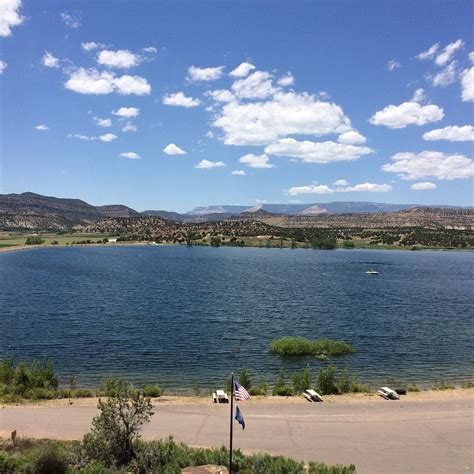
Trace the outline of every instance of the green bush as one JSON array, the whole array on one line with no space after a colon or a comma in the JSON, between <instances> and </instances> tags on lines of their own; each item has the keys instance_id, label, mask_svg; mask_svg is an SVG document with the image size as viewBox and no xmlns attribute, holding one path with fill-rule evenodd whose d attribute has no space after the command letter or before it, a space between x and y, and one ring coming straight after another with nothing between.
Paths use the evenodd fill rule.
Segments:
<instances>
[{"instance_id":1,"label":"green bush","mask_svg":"<svg viewBox=\"0 0 474 474\"><path fill-rule=\"evenodd\" d=\"M262 383L257 387L252 387L249 392L251 396L266 396L268 392L268 387L266 383Z\"/></svg>"},{"instance_id":2,"label":"green bush","mask_svg":"<svg viewBox=\"0 0 474 474\"><path fill-rule=\"evenodd\" d=\"M300 394L311 387L311 382L312 376L310 368L305 368L300 371L295 373L294 373L292 378L294 391L295 394Z\"/></svg>"},{"instance_id":3,"label":"green bush","mask_svg":"<svg viewBox=\"0 0 474 474\"><path fill-rule=\"evenodd\" d=\"M337 465L329 466L325 464L314 462L309 462L308 474L352 474L356 472L355 465L352 464L348 466Z\"/></svg>"},{"instance_id":4,"label":"green bush","mask_svg":"<svg viewBox=\"0 0 474 474\"><path fill-rule=\"evenodd\" d=\"M29 236L31 237L27 237L25 244L28 245L40 245L44 243L46 241L41 238L42 237L36 236Z\"/></svg>"},{"instance_id":5,"label":"green bush","mask_svg":"<svg viewBox=\"0 0 474 474\"><path fill-rule=\"evenodd\" d=\"M472 381L466 381L468 382L463 382L462 384L462 388L464 389L473 388L474 386L474 382Z\"/></svg>"},{"instance_id":6,"label":"green bush","mask_svg":"<svg viewBox=\"0 0 474 474\"><path fill-rule=\"evenodd\" d=\"M293 390L290 386L286 386L285 377L285 373L284 369L280 369L280 371L275 381L275 384L273 389L272 394L278 396L289 396L293 395Z\"/></svg>"},{"instance_id":7,"label":"green bush","mask_svg":"<svg viewBox=\"0 0 474 474\"><path fill-rule=\"evenodd\" d=\"M163 392L162 388L158 386L154 385L148 385L143 387L142 391L144 396L147 397L157 398L162 396Z\"/></svg>"},{"instance_id":8,"label":"green bush","mask_svg":"<svg viewBox=\"0 0 474 474\"><path fill-rule=\"evenodd\" d=\"M435 384L432 389L441 391L444 390L452 390L456 388L446 380L442 379L443 380L435 381Z\"/></svg>"},{"instance_id":9,"label":"green bush","mask_svg":"<svg viewBox=\"0 0 474 474\"><path fill-rule=\"evenodd\" d=\"M284 337L270 342L269 350L273 355L290 356L306 356L310 355L317 356L336 356L353 353L356 350L349 344L341 340L319 339L321 340L311 340L301 337Z\"/></svg>"},{"instance_id":10,"label":"green bush","mask_svg":"<svg viewBox=\"0 0 474 474\"><path fill-rule=\"evenodd\" d=\"M70 390L71 398L93 398L95 395L94 391L93 391L89 389L77 389L75 390Z\"/></svg>"},{"instance_id":11,"label":"green bush","mask_svg":"<svg viewBox=\"0 0 474 474\"><path fill-rule=\"evenodd\" d=\"M338 393L338 388L336 384L336 368L331 365L326 367L321 368L318 373L316 386L319 393L323 395L336 394Z\"/></svg>"},{"instance_id":12,"label":"green bush","mask_svg":"<svg viewBox=\"0 0 474 474\"><path fill-rule=\"evenodd\" d=\"M13 474L17 472L17 467L18 467L15 459L8 454L8 453L4 451L0 451L0 473L5 474Z\"/></svg>"},{"instance_id":13,"label":"green bush","mask_svg":"<svg viewBox=\"0 0 474 474\"><path fill-rule=\"evenodd\" d=\"M33 474L65 474L68 469L68 461L64 449L60 448L57 443L49 443L40 448L33 462L32 468Z\"/></svg>"},{"instance_id":14,"label":"green bush","mask_svg":"<svg viewBox=\"0 0 474 474\"><path fill-rule=\"evenodd\" d=\"M252 389L252 383L250 375L247 369L243 368L240 373L238 377L238 381L242 386L248 390Z\"/></svg>"},{"instance_id":15,"label":"green bush","mask_svg":"<svg viewBox=\"0 0 474 474\"><path fill-rule=\"evenodd\" d=\"M45 388L39 387L28 390L25 394L25 398L27 398L33 400L37 400L46 399L50 400L56 398L57 398L58 392L54 390L50 390Z\"/></svg>"}]
</instances>

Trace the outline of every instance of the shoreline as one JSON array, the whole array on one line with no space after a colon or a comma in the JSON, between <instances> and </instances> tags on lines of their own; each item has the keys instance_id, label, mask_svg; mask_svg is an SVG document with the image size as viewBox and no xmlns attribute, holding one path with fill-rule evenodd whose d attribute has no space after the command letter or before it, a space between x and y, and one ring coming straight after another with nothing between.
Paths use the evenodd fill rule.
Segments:
<instances>
[{"instance_id":1,"label":"shoreline","mask_svg":"<svg viewBox=\"0 0 474 474\"><path fill-rule=\"evenodd\" d=\"M468 388L459 388L443 390L422 390L418 392L409 392L405 395L401 395L399 402L413 402L459 400L464 400L468 399L474 401L474 387ZM0 409L16 407L65 407L69 406L84 407L95 407L101 397L89 397L87 398L66 398L46 400L36 400L24 399L18 402L10 403L0 402ZM349 393L338 395L325 395L323 404L350 405L364 403L388 403L388 401L379 396L374 392L368 393ZM164 395L160 397L150 397L154 405L196 406L213 405L211 396ZM268 395L266 396L253 396L245 404L303 405L310 405L302 395L288 396L280 396Z\"/></svg>"}]
</instances>

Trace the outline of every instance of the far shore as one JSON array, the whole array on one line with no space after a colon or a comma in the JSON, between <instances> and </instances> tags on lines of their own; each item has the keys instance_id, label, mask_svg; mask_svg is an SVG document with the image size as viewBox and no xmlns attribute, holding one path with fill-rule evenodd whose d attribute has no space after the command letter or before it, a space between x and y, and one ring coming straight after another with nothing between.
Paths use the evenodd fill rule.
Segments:
<instances>
[{"instance_id":1,"label":"far shore","mask_svg":"<svg viewBox=\"0 0 474 474\"><path fill-rule=\"evenodd\" d=\"M400 401L434 401L474 399L474 387L470 388L459 388L444 390L424 390L417 392L409 392L405 395L400 396ZM70 399L66 398L49 400L37 400L39 401L26 400L16 403L0 403L0 409L15 406L21 407L30 406L64 407L71 405L79 407L94 407L98 405L99 397L92 397L88 398L74 398ZM326 404L352 404L372 402L375 403L390 403L373 392L369 393L350 393L339 395L327 395L323 397ZM154 405L164 404L169 405L208 405L213 403L211 396L198 396L166 395L156 398L152 398ZM245 403L259 404L266 403L288 405L306 405L309 403L301 396L287 396L289 397L267 395L269 396L252 396L250 401Z\"/></svg>"}]
</instances>

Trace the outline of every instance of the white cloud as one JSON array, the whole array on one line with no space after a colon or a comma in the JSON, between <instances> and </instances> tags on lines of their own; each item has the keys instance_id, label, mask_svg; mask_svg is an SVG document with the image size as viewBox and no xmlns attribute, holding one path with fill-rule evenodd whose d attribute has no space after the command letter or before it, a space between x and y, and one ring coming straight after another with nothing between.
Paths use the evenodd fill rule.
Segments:
<instances>
[{"instance_id":1,"label":"white cloud","mask_svg":"<svg viewBox=\"0 0 474 474\"><path fill-rule=\"evenodd\" d=\"M366 143L367 138L358 132L353 130L349 131L342 134L338 137L338 142L343 144L352 145L358 145Z\"/></svg>"},{"instance_id":2,"label":"white cloud","mask_svg":"<svg viewBox=\"0 0 474 474\"><path fill-rule=\"evenodd\" d=\"M22 6L22 0L2 0L0 3L0 37L7 37L11 35L11 29L23 23L24 17L20 15L19 11Z\"/></svg>"},{"instance_id":3,"label":"white cloud","mask_svg":"<svg viewBox=\"0 0 474 474\"><path fill-rule=\"evenodd\" d=\"M275 167L269 162L269 158L266 154L258 155L250 154L246 154L239 159L239 162L245 164L251 168L258 168L260 169L271 168Z\"/></svg>"},{"instance_id":4,"label":"white cloud","mask_svg":"<svg viewBox=\"0 0 474 474\"><path fill-rule=\"evenodd\" d=\"M90 141L97 140L97 137L89 136L81 134L68 134L67 137L70 138L74 138L86 141Z\"/></svg>"},{"instance_id":5,"label":"white cloud","mask_svg":"<svg viewBox=\"0 0 474 474\"><path fill-rule=\"evenodd\" d=\"M134 160L137 160L141 158L137 153L133 152L123 152L125 153L121 153L120 156L121 157Z\"/></svg>"},{"instance_id":6,"label":"white cloud","mask_svg":"<svg viewBox=\"0 0 474 474\"><path fill-rule=\"evenodd\" d=\"M230 174L234 175L239 176L245 176L246 174L244 170L235 170Z\"/></svg>"},{"instance_id":7,"label":"white cloud","mask_svg":"<svg viewBox=\"0 0 474 474\"><path fill-rule=\"evenodd\" d=\"M67 12L62 12L60 16L61 16L61 19L66 26L70 28L75 29L79 28L81 26L81 22L79 17L71 14Z\"/></svg>"},{"instance_id":8,"label":"white cloud","mask_svg":"<svg viewBox=\"0 0 474 474\"><path fill-rule=\"evenodd\" d=\"M457 50L464 46L464 42L460 39L454 42L447 45L440 54L436 57L435 62L438 66L443 66L449 62Z\"/></svg>"},{"instance_id":9,"label":"white cloud","mask_svg":"<svg viewBox=\"0 0 474 474\"><path fill-rule=\"evenodd\" d=\"M220 78L223 74L224 66L201 68L193 66L188 68L188 80L193 81L214 81Z\"/></svg>"},{"instance_id":10,"label":"white cloud","mask_svg":"<svg viewBox=\"0 0 474 474\"><path fill-rule=\"evenodd\" d=\"M474 141L474 127L470 125L466 125L464 126L448 126L441 129L435 129L430 131L423 134L423 139L429 141L445 140L450 141Z\"/></svg>"},{"instance_id":11,"label":"white cloud","mask_svg":"<svg viewBox=\"0 0 474 474\"><path fill-rule=\"evenodd\" d=\"M186 151L185 151L178 146L173 143L171 143L167 145L163 150L164 153L170 155L182 155L186 154Z\"/></svg>"},{"instance_id":12,"label":"white cloud","mask_svg":"<svg viewBox=\"0 0 474 474\"><path fill-rule=\"evenodd\" d=\"M425 102L426 100L426 96L425 92L423 88L418 88L414 93L412 98L412 102L421 103Z\"/></svg>"},{"instance_id":13,"label":"white cloud","mask_svg":"<svg viewBox=\"0 0 474 474\"><path fill-rule=\"evenodd\" d=\"M333 184L337 186L347 186L350 184L344 179L340 179L336 181Z\"/></svg>"},{"instance_id":14,"label":"white cloud","mask_svg":"<svg viewBox=\"0 0 474 474\"><path fill-rule=\"evenodd\" d=\"M101 135L97 138L100 138L98 139L104 142L110 142L116 139L117 137L116 135L111 133L106 133L108 134Z\"/></svg>"},{"instance_id":15,"label":"white cloud","mask_svg":"<svg viewBox=\"0 0 474 474\"><path fill-rule=\"evenodd\" d=\"M288 190L288 194L292 196L306 194L329 194L343 192L388 192L392 190L392 186L385 184L376 184L365 182L367 183L358 184L354 186L348 186L337 188L332 188L326 185L312 185L293 187Z\"/></svg>"},{"instance_id":16,"label":"white cloud","mask_svg":"<svg viewBox=\"0 0 474 474\"><path fill-rule=\"evenodd\" d=\"M46 51L42 58L42 63L45 67L54 68L58 68L59 66L59 59L55 57L50 53Z\"/></svg>"},{"instance_id":17,"label":"white cloud","mask_svg":"<svg viewBox=\"0 0 474 474\"><path fill-rule=\"evenodd\" d=\"M4 74L3 73L7 67L7 63L5 61L1 60L0 61L0 74Z\"/></svg>"},{"instance_id":18,"label":"white cloud","mask_svg":"<svg viewBox=\"0 0 474 474\"><path fill-rule=\"evenodd\" d=\"M238 98L249 99L264 99L279 91L272 86L272 76L268 72L262 71L256 71L245 78L236 80L231 87L234 93Z\"/></svg>"},{"instance_id":19,"label":"white cloud","mask_svg":"<svg viewBox=\"0 0 474 474\"><path fill-rule=\"evenodd\" d=\"M419 126L438 121L442 119L444 115L443 109L433 104L421 106L418 102L411 101L396 105L388 105L383 110L377 111L368 121L374 125L383 125L392 129L398 129L407 127L409 125L415 125Z\"/></svg>"},{"instance_id":20,"label":"white cloud","mask_svg":"<svg viewBox=\"0 0 474 474\"><path fill-rule=\"evenodd\" d=\"M229 90L222 89L218 90L209 91L205 94L213 98L215 101L220 102L231 102L236 100L235 96Z\"/></svg>"},{"instance_id":21,"label":"white cloud","mask_svg":"<svg viewBox=\"0 0 474 474\"><path fill-rule=\"evenodd\" d=\"M436 184L429 182L420 182L412 185L411 184L411 189L414 190L430 190L435 189L437 188Z\"/></svg>"},{"instance_id":22,"label":"white cloud","mask_svg":"<svg viewBox=\"0 0 474 474\"><path fill-rule=\"evenodd\" d=\"M125 125L122 127L122 131L125 132L136 132L137 130L137 126L133 123L129 121L127 121Z\"/></svg>"},{"instance_id":23,"label":"white cloud","mask_svg":"<svg viewBox=\"0 0 474 474\"><path fill-rule=\"evenodd\" d=\"M172 94L168 94L163 97L163 105L179 106L187 108L195 107L201 104L200 99L188 97L182 92Z\"/></svg>"},{"instance_id":24,"label":"white cloud","mask_svg":"<svg viewBox=\"0 0 474 474\"><path fill-rule=\"evenodd\" d=\"M38 125L34 127L36 130L45 131L49 130L49 127L47 125L41 124L39 125Z\"/></svg>"},{"instance_id":25,"label":"white cloud","mask_svg":"<svg viewBox=\"0 0 474 474\"><path fill-rule=\"evenodd\" d=\"M343 133L351 129L350 121L344 114L342 109L336 104L320 101L314 96L306 93L284 92L279 92L270 100L251 103L244 103L232 102L225 105L215 119L212 125L224 131L224 143L231 145L265 145L271 143L284 136L297 134L322 135L333 133Z\"/></svg>"},{"instance_id":26,"label":"white cloud","mask_svg":"<svg viewBox=\"0 0 474 474\"><path fill-rule=\"evenodd\" d=\"M474 66L469 69L464 70L461 74L462 98L464 102L470 101L474 101Z\"/></svg>"},{"instance_id":27,"label":"white cloud","mask_svg":"<svg viewBox=\"0 0 474 474\"><path fill-rule=\"evenodd\" d=\"M394 59L391 59L387 64L387 69L390 71L392 71L396 69L401 67L400 63Z\"/></svg>"},{"instance_id":28,"label":"white cloud","mask_svg":"<svg viewBox=\"0 0 474 474\"><path fill-rule=\"evenodd\" d=\"M208 169L226 166L224 165L226 164L221 161L213 162L205 159L201 161L195 166L195 168L202 169Z\"/></svg>"},{"instance_id":29,"label":"white cloud","mask_svg":"<svg viewBox=\"0 0 474 474\"><path fill-rule=\"evenodd\" d=\"M294 83L294 79L293 75L289 72L288 73L280 78L277 83L281 86L283 87L293 85Z\"/></svg>"},{"instance_id":30,"label":"white cloud","mask_svg":"<svg viewBox=\"0 0 474 474\"><path fill-rule=\"evenodd\" d=\"M111 127L112 125L112 120L109 118L105 118L93 117L93 119L96 123L99 126L105 128Z\"/></svg>"},{"instance_id":31,"label":"white cloud","mask_svg":"<svg viewBox=\"0 0 474 474\"><path fill-rule=\"evenodd\" d=\"M409 180L415 180L428 177L433 177L442 180L449 180L467 178L474 175L474 164L472 160L461 154L446 154L441 152L431 151L425 151L418 153L407 152L403 153L398 153L392 156L393 163L387 163L382 166L382 170L389 172L397 173L402 179Z\"/></svg>"},{"instance_id":32,"label":"white cloud","mask_svg":"<svg viewBox=\"0 0 474 474\"><path fill-rule=\"evenodd\" d=\"M229 73L230 76L240 78L247 76L251 71L255 69L255 66L250 63L246 62L243 62L233 70Z\"/></svg>"},{"instance_id":33,"label":"white cloud","mask_svg":"<svg viewBox=\"0 0 474 474\"><path fill-rule=\"evenodd\" d=\"M439 48L439 43L435 43L437 44L433 44L427 51L420 53L417 57L418 59L423 60L432 59L435 55Z\"/></svg>"},{"instance_id":34,"label":"white cloud","mask_svg":"<svg viewBox=\"0 0 474 474\"><path fill-rule=\"evenodd\" d=\"M469 58L469 60L472 64L474 61L474 51L471 51L468 56Z\"/></svg>"},{"instance_id":35,"label":"white cloud","mask_svg":"<svg viewBox=\"0 0 474 474\"><path fill-rule=\"evenodd\" d=\"M453 61L445 68L440 72L435 75L432 79L432 83L434 87L440 86L444 87L451 84L455 82L457 75L457 61Z\"/></svg>"},{"instance_id":36,"label":"white cloud","mask_svg":"<svg viewBox=\"0 0 474 474\"><path fill-rule=\"evenodd\" d=\"M372 149L365 147L348 144L337 143L332 141L319 142L305 141L298 141L292 138L284 138L266 147L264 152L270 155L285 156L298 159L308 163L329 163L339 161L349 161L358 159L360 156L372 153Z\"/></svg>"},{"instance_id":37,"label":"white cloud","mask_svg":"<svg viewBox=\"0 0 474 474\"><path fill-rule=\"evenodd\" d=\"M133 118L138 116L140 112L140 108L130 107L120 107L119 109L115 110L112 111L112 114L124 118Z\"/></svg>"},{"instance_id":38,"label":"white cloud","mask_svg":"<svg viewBox=\"0 0 474 474\"><path fill-rule=\"evenodd\" d=\"M81 48L85 51L90 51L101 48L105 48L107 46L106 45L102 43L92 42L82 42L81 44Z\"/></svg>"},{"instance_id":39,"label":"white cloud","mask_svg":"<svg viewBox=\"0 0 474 474\"><path fill-rule=\"evenodd\" d=\"M107 50L103 50L98 53L97 58L97 62L102 65L115 68L129 68L137 66L140 62L140 57L127 50L119 50L115 51Z\"/></svg>"},{"instance_id":40,"label":"white cloud","mask_svg":"<svg viewBox=\"0 0 474 474\"><path fill-rule=\"evenodd\" d=\"M66 88L75 92L83 94L91 94L98 95L109 94L115 92L121 95L128 95L132 94L139 95L148 95L151 90L151 86L145 78L138 76L125 75L118 77L111 73L107 72L100 72L93 68L90 69L81 68L71 73L65 84Z\"/></svg>"},{"instance_id":41,"label":"white cloud","mask_svg":"<svg viewBox=\"0 0 474 474\"><path fill-rule=\"evenodd\" d=\"M158 49L157 48L153 46L148 46L150 47L146 47L142 48L142 52L143 51L147 53L157 53L158 51Z\"/></svg>"}]
</instances>

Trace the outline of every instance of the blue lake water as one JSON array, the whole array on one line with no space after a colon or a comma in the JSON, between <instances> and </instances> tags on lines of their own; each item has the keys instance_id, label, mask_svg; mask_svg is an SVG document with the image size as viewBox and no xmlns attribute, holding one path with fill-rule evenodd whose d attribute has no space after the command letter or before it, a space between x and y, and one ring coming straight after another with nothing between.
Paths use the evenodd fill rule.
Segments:
<instances>
[{"instance_id":1,"label":"blue lake water","mask_svg":"<svg viewBox=\"0 0 474 474\"><path fill-rule=\"evenodd\" d=\"M61 377L75 375L82 386L97 385L108 375L120 375L136 383L156 382L171 390L194 386L209 387L223 384L230 371L247 367L255 380L272 382L281 366L291 371L308 366L315 370L327 363L313 358L293 359L274 357L267 351L271 339L289 335L317 338L340 338L356 346L356 354L331 360L342 367L348 364L363 382L385 382L389 377L428 385L438 378L459 382L473 378L474 307L473 276L474 252L434 252L350 250L329 251L168 246L150 247L125 247L51 248L0 254L0 355L12 354L25 359L51 357ZM381 275L371 276L364 273L370 268L377 268Z\"/></svg>"}]
</instances>

